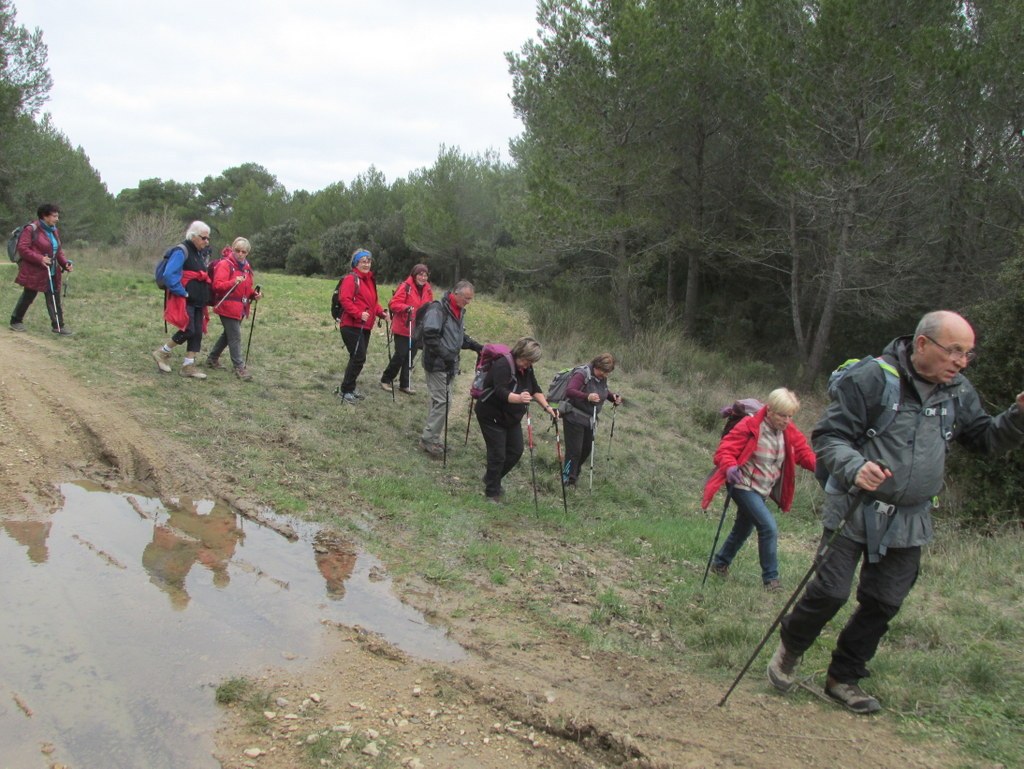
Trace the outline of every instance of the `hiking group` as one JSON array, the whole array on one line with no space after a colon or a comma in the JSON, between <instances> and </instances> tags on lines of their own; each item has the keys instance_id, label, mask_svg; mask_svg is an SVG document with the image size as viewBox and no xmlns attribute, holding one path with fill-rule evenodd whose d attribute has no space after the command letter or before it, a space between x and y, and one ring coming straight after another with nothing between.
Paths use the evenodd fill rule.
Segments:
<instances>
[{"instance_id":1,"label":"hiking group","mask_svg":"<svg viewBox=\"0 0 1024 769\"><path fill-rule=\"evenodd\" d=\"M942 309L923 315L913 334L896 338L877 356L848 361L829 377L829 405L807 439L792 422L801 404L791 389L775 388L763 403L748 398L722 410L729 421L714 455L714 467L705 484L700 504L704 510L724 486L725 504L705 571L725 580L745 540L756 530L761 583L770 593L783 590L777 551L779 527L766 502L771 498L784 513L793 505L797 465L814 473L824 491L823 530L813 563L720 704L725 700L778 627L780 638L766 670L770 684L783 693L805 683L796 673L802 657L848 600L859 567L856 607L836 639L822 694L861 715L881 710L879 701L860 687L880 643L918 578L923 547L933 540L932 510L938 503L950 443L993 456L1024 445L1024 391L1007 410L991 417L963 371L975 358L975 332L965 317ZM419 349L430 403L418 446L430 456L446 459L452 386L464 348L478 355L470 394L486 449L484 496L492 504L504 500L503 479L519 462L527 445L534 447L530 407L535 403L554 421L563 489L575 487L587 458L593 474L594 437L602 405L624 402L606 383L617 362L609 352L596 355L590 363L558 372L545 392L533 369L542 356L539 342L524 336L512 346L479 343L466 333L466 309L475 296L472 283L462 280L435 301L426 265L417 264L396 288L387 310L379 305L370 252L359 248L351 256L351 272L338 282L331 308L349 357L338 392L344 403L357 406L364 397L357 387L375 322L387 323L387 341L396 343L378 383L385 392L415 394L410 374ZM173 348L186 345L181 376L205 379L196 362L212 305L224 328L205 363L216 370L225 347L240 380L250 377L241 348L241 323L261 296L249 263L250 241L238 237L211 266L207 261L211 228L198 220L189 226L183 242L167 250L155 277L165 292L164 319L178 330L152 354L161 372L170 373ZM60 299L61 273L72 271L57 230L60 208L48 203L38 207L38 220L10 234L8 252L20 264L15 282L24 288L12 314L10 329L23 332L25 312L39 293L44 293L53 332L67 336ZM736 504L736 520L721 549L716 546L730 501ZM566 455L562 461L559 421L564 424ZM528 444L522 438L526 419Z\"/></svg>"}]
</instances>

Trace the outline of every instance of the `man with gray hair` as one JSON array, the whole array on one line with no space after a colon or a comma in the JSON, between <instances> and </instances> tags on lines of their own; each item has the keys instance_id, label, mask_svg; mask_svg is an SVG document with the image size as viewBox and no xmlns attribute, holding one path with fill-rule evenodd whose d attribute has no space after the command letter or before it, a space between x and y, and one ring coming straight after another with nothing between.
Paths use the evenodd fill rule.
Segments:
<instances>
[{"instance_id":1,"label":"man with gray hair","mask_svg":"<svg viewBox=\"0 0 1024 769\"><path fill-rule=\"evenodd\" d=\"M163 274L165 289L164 320L178 329L166 343L151 353L161 373L171 373L171 352L175 346L186 344L186 353L180 372L181 376L202 379L207 377L194 362L201 349L202 336L205 332L208 316L207 308L211 298L211 285L204 254L210 243L210 227L202 221L194 221L188 227L184 241L169 250Z\"/></svg>"},{"instance_id":2,"label":"man with gray hair","mask_svg":"<svg viewBox=\"0 0 1024 769\"><path fill-rule=\"evenodd\" d=\"M474 287L469 281L461 280L441 298L426 305L422 321L416 320L422 325L423 363L430 400L428 416L419 441L419 447L433 457L442 457L444 453L441 438L450 400L452 380L459 370L460 351L465 348L479 353L483 346L465 333L465 309L474 297Z\"/></svg>"},{"instance_id":3,"label":"man with gray hair","mask_svg":"<svg viewBox=\"0 0 1024 769\"><path fill-rule=\"evenodd\" d=\"M995 418L986 413L974 388L962 372L975 358L975 333L966 319L952 311L936 311L923 316L913 336L898 337L886 347L881 357L852 369L837 382L834 397L811 436L818 463L829 472L823 514L823 544L832 541L815 575L797 605L781 620L780 643L768 666L768 680L784 693L796 683L795 669L801 657L848 599L855 571L861 566L854 613L838 636L827 674L825 693L856 713L867 714L882 709L877 699L859 688L859 680L870 675L867 665L918 577L922 546L933 540L931 510L943 483L948 444L955 440L970 450L996 455L1024 444L1024 391L1016 396L1015 403ZM875 430L884 409L895 411L883 429ZM892 383L896 379L898 402L889 404Z\"/></svg>"}]
</instances>

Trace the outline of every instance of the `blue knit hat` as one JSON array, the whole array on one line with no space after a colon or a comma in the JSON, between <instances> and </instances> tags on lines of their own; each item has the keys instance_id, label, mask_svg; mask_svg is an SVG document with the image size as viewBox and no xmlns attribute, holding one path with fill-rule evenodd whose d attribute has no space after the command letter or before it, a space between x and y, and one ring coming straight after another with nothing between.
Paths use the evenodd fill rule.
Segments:
<instances>
[{"instance_id":1,"label":"blue knit hat","mask_svg":"<svg viewBox=\"0 0 1024 769\"><path fill-rule=\"evenodd\" d=\"M365 249L359 249L354 252L352 256L351 263L352 268L355 268L359 261L364 258L372 258L371 252Z\"/></svg>"}]
</instances>

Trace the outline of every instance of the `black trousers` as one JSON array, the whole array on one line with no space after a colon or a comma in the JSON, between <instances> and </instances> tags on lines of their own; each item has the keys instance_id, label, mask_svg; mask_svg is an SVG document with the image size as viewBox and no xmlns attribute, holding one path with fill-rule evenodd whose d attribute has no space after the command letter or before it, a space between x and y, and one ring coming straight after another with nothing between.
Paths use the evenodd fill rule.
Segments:
<instances>
[{"instance_id":1,"label":"black trousers","mask_svg":"<svg viewBox=\"0 0 1024 769\"><path fill-rule=\"evenodd\" d=\"M579 475L580 469L590 457L593 445L594 433L589 423L585 425L578 424L567 419L563 419L566 453L566 464L563 470L563 475L567 483L576 484Z\"/></svg>"},{"instance_id":2,"label":"black trousers","mask_svg":"<svg viewBox=\"0 0 1024 769\"><path fill-rule=\"evenodd\" d=\"M350 357L345 370L341 386L342 394L353 392L356 388L357 380L365 364L370 336L370 330L347 326L342 326L340 330L343 341Z\"/></svg>"},{"instance_id":3,"label":"black trousers","mask_svg":"<svg viewBox=\"0 0 1024 769\"><path fill-rule=\"evenodd\" d=\"M11 315L11 324L22 322L27 311L39 293L43 293L46 302L46 307L53 329L63 328L64 324L63 310L61 300L60 293L43 292L39 292L23 287L23 291Z\"/></svg>"},{"instance_id":4,"label":"black trousers","mask_svg":"<svg viewBox=\"0 0 1024 769\"><path fill-rule=\"evenodd\" d=\"M203 334L203 323L205 306L197 306L190 304L186 304L186 309L188 324L185 330L179 330L174 333L171 338L176 345L186 344L186 351L194 355L200 352Z\"/></svg>"},{"instance_id":5,"label":"black trousers","mask_svg":"<svg viewBox=\"0 0 1024 769\"><path fill-rule=\"evenodd\" d=\"M916 581L920 565L921 547L892 548L875 564L868 563L865 546L840 535L836 537L821 567L792 611L782 620L780 636L788 651L801 655L812 645L824 627L847 601L858 564L861 568L857 592L858 606L839 635L828 671L829 676L842 683L854 683L871 675L866 665L874 656L881 639ZM826 541L831 532L826 531L821 542Z\"/></svg>"},{"instance_id":6,"label":"black trousers","mask_svg":"<svg viewBox=\"0 0 1024 769\"><path fill-rule=\"evenodd\" d=\"M409 336L393 335L395 348L394 353L388 365L381 376L381 382L388 384L392 383L396 376L399 375L399 387L408 389L410 382L410 360L415 361L416 351L412 351L411 359L409 354L410 342Z\"/></svg>"},{"instance_id":7,"label":"black trousers","mask_svg":"<svg viewBox=\"0 0 1024 769\"><path fill-rule=\"evenodd\" d=\"M485 418L481 418L478 413L477 418L486 447L486 469L484 478L485 495L489 497L498 497L504 493L501 481L518 463L524 451L524 442L521 424L517 423L510 427L505 427Z\"/></svg>"}]
</instances>

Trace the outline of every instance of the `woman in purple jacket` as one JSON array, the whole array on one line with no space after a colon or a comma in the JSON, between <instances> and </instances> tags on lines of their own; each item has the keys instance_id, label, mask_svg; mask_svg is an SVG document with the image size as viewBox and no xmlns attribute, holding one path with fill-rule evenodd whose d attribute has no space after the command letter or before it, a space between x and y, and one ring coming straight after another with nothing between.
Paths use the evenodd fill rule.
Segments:
<instances>
[{"instance_id":1,"label":"woman in purple jacket","mask_svg":"<svg viewBox=\"0 0 1024 769\"><path fill-rule=\"evenodd\" d=\"M588 365L579 367L570 378L566 390L566 397L560 405L559 410L563 419L566 445L566 461L563 473L568 488L575 488L581 467L591 455L597 420L605 401L611 401L616 407L622 403L621 395L609 392L607 378L617 365L614 356L609 353L602 353L594 358Z\"/></svg>"},{"instance_id":2,"label":"woman in purple jacket","mask_svg":"<svg viewBox=\"0 0 1024 769\"><path fill-rule=\"evenodd\" d=\"M37 210L38 221L24 226L17 244L17 252L20 258L18 273L14 281L23 287L23 292L11 315L10 328L15 331L26 331L23 321L26 312L39 293L44 293L53 333L69 336L74 333L65 326L60 294L62 272L70 272L73 268L72 263L65 258L57 228L60 210L56 204L42 204Z\"/></svg>"}]
</instances>

